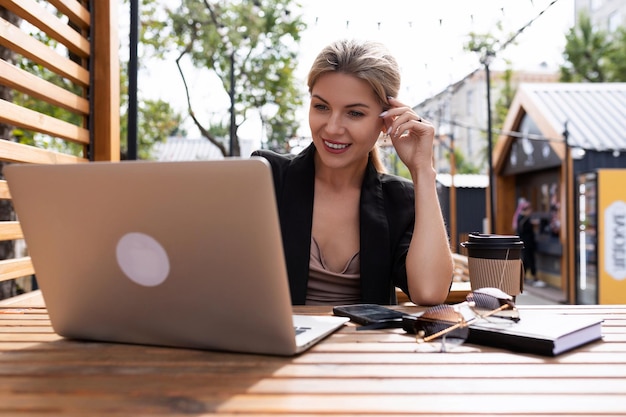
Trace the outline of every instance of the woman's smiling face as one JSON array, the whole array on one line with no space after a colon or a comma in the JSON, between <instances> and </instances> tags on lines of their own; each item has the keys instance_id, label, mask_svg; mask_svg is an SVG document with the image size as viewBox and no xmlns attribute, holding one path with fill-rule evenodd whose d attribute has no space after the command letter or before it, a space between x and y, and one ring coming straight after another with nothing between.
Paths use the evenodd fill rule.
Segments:
<instances>
[{"instance_id":1,"label":"woman's smiling face","mask_svg":"<svg viewBox=\"0 0 626 417\"><path fill-rule=\"evenodd\" d=\"M372 89L367 82L354 76L338 72L330 72L319 77L311 91L311 102L309 112L309 122L313 140L319 155L325 165L336 168L345 167L356 163L360 164L367 160L369 152L374 146L383 128L383 120L379 116L383 110L382 105L378 102Z\"/></svg>"}]
</instances>

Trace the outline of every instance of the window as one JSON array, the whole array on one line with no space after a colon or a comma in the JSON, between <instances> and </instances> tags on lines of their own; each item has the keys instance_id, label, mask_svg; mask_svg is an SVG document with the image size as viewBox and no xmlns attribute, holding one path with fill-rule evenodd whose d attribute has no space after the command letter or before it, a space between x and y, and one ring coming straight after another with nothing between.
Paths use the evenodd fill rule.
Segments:
<instances>
[{"instance_id":1,"label":"window","mask_svg":"<svg viewBox=\"0 0 626 417\"><path fill-rule=\"evenodd\" d=\"M590 0L590 7L591 11L596 11L601 8L604 2L604 0Z\"/></svg>"},{"instance_id":2,"label":"window","mask_svg":"<svg viewBox=\"0 0 626 417\"><path fill-rule=\"evenodd\" d=\"M616 32L621 25L621 21L622 21L621 15L619 11L615 11L611 13L610 13L608 17L608 28L607 28L610 33L612 33Z\"/></svg>"}]
</instances>

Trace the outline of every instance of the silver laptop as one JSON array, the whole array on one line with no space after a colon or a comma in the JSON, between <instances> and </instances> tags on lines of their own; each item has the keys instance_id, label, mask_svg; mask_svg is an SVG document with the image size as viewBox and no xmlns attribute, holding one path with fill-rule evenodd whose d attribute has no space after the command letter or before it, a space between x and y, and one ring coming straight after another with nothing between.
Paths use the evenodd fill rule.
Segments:
<instances>
[{"instance_id":1,"label":"silver laptop","mask_svg":"<svg viewBox=\"0 0 626 417\"><path fill-rule=\"evenodd\" d=\"M340 327L348 319L332 316L293 316L271 171L265 159L253 158L184 162L100 162L65 165L13 165L5 167L4 171L53 327L58 334L68 338L201 349L283 355L292 355L302 352Z\"/></svg>"}]
</instances>

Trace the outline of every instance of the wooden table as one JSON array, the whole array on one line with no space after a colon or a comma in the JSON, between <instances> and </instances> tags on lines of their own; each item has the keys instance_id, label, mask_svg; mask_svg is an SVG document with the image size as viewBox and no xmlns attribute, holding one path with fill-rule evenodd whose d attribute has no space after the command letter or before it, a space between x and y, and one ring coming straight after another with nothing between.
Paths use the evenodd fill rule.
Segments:
<instances>
[{"instance_id":1,"label":"wooden table","mask_svg":"<svg viewBox=\"0 0 626 417\"><path fill-rule=\"evenodd\" d=\"M45 415L236 415L318 415L345 416L411 414L434 415L626 415L626 306L521 306L522 311L528 309L600 316L605 319L603 326L604 342L597 342L556 358L519 354L488 348L462 353L415 353L415 341L400 330L388 330L357 332L354 326L347 326L306 353L290 358L74 341L62 339L53 332L41 298L32 297L0 308L0 415L36 416ZM299 313L328 313L330 308L295 308ZM408 311L417 311L418 307L398 307Z\"/></svg>"},{"instance_id":2,"label":"wooden table","mask_svg":"<svg viewBox=\"0 0 626 417\"><path fill-rule=\"evenodd\" d=\"M450 304L459 303L465 301L468 294L471 290L471 285L469 281L460 281L458 282L453 282L447 297L444 303ZM414 305L409 299L407 295L399 289L396 289L396 293L398 304L404 305L406 306L410 305Z\"/></svg>"}]
</instances>

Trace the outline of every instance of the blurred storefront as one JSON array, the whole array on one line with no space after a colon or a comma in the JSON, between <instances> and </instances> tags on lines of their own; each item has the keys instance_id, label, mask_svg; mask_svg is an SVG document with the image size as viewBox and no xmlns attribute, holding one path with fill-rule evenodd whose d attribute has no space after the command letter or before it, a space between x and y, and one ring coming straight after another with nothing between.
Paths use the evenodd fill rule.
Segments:
<instances>
[{"instance_id":1,"label":"blurred storefront","mask_svg":"<svg viewBox=\"0 0 626 417\"><path fill-rule=\"evenodd\" d=\"M576 267L577 276L576 289L576 304L626 304L626 186L626 169L601 169L595 171L579 175L577 197L579 213L576 223L578 249Z\"/></svg>"},{"instance_id":2,"label":"blurred storefront","mask_svg":"<svg viewBox=\"0 0 626 417\"><path fill-rule=\"evenodd\" d=\"M495 233L513 234L511 222L519 198L524 198L532 204L537 244L536 254L539 279L562 292L562 299L568 303L626 303L626 286L609 286L614 294L609 298L603 297L601 290L591 297L589 288L584 296L580 293L581 278L586 272L581 269L580 232L580 186L586 175L601 169L626 167L626 83L541 83L537 84L521 84L494 149L493 159L494 183L494 213L487 214L494 217ZM590 249L600 257L603 245L587 240L582 244ZM626 175L621 182L620 189L626 189ZM602 230L598 229L598 241L603 240Z\"/></svg>"}]
</instances>

